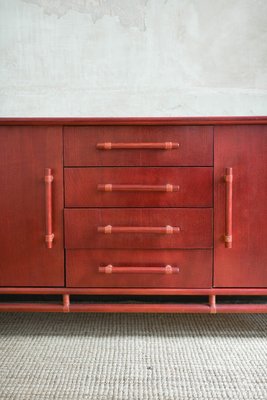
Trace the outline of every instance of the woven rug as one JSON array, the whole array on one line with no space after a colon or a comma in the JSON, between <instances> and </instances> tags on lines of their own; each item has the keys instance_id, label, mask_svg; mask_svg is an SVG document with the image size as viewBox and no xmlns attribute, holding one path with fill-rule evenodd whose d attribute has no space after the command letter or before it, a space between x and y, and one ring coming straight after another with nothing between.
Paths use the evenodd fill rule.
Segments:
<instances>
[{"instance_id":1,"label":"woven rug","mask_svg":"<svg viewBox=\"0 0 267 400\"><path fill-rule=\"evenodd\" d=\"M267 315L238 315L120 314L45 314L1 313L0 318L0 400L49 400L53 399L72 400L90 399L95 400L203 400L243 399L267 400Z\"/></svg>"}]
</instances>

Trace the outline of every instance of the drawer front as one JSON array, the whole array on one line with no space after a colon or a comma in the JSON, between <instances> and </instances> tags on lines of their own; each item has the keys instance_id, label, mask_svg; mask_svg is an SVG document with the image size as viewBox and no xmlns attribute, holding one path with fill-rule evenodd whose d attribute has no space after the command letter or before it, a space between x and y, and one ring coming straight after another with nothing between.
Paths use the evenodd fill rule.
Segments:
<instances>
[{"instance_id":1,"label":"drawer front","mask_svg":"<svg viewBox=\"0 0 267 400\"><path fill-rule=\"evenodd\" d=\"M176 208L166 209L160 208L138 209L111 209L65 209L65 244L66 248L152 248L212 248L212 209L208 208L197 209L195 208Z\"/></svg>"},{"instance_id":2,"label":"drawer front","mask_svg":"<svg viewBox=\"0 0 267 400\"><path fill-rule=\"evenodd\" d=\"M207 167L153 167L141 168L135 167L119 167L117 168L65 168L65 201L66 207L180 207L212 207L213 168Z\"/></svg>"},{"instance_id":3,"label":"drawer front","mask_svg":"<svg viewBox=\"0 0 267 400\"><path fill-rule=\"evenodd\" d=\"M213 131L212 127L206 126L96 126L76 127L64 127L64 162L65 166L209 166L213 165Z\"/></svg>"},{"instance_id":4,"label":"drawer front","mask_svg":"<svg viewBox=\"0 0 267 400\"><path fill-rule=\"evenodd\" d=\"M125 287L176 288L206 288L211 287L212 281L212 250L147 250L97 250L67 250L66 259L66 275L68 287Z\"/></svg>"}]
</instances>

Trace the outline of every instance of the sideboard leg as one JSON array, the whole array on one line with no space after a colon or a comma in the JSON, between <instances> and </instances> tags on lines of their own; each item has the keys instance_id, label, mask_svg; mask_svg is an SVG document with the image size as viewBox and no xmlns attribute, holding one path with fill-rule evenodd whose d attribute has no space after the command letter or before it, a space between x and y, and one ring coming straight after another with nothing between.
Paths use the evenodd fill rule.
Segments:
<instances>
[{"instance_id":1,"label":"sideboard leg","mask_svg":"<svg viewBox=\"0 0 267 400\"><path fill-rule=\"evenodd\" d=\"M210 313L215 314L217 312L216 309L216 295L209 295L209 301L210 309Z\"/></svg>"},{"instance_id":2,"label":"sideboard leg","mask_svg":"<svg viewBox=\"0 0 267 400\"><path fill-rule=\"evenodd\" d=\"M70 310L70 298L69 294L63 294L63 312L69 312Z\"/></svg>"}]
</instances>

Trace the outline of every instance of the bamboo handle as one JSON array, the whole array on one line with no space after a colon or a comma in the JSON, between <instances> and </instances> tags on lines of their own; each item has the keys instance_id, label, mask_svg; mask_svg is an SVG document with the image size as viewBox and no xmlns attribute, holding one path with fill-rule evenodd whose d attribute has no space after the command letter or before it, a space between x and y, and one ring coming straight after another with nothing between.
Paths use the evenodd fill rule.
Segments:
<instances>
[{"instance_id":1,"label":"bamboo handle","mask_svg":"<svg viewBox=\"0 0 267 400\"><path fill-rule=\"evenodd\" d=\"M47 248L51 249L52 247L53 242L54 238L54 234L52 230L52 186L53 178L52 171L50 168L46 168L45 171L45 179L44 177L45 185L45 212L46 228L45 241Z\"/></svg>"},{"instance_id":2,"label":"bamboo handle","mask_svg":"<svg viewBox=\"0 0 267 400\"><path fill-rule=\"evenodd\" d=\"M99 270L100 273L111 274L115 273L116 274L121 273L126 274L124 273L134 274L138 273L139 274L165 274L167 275L180 272L178 267L173 267L170 265L166 265L162 267L158 267L154 266L155 267L143 266L115 266L111 264L109 264L105 266L100 266L98 270Z\"/></svg>"},{"instance_id":3,"label":"bamboo handle","mask_svg":"<svg viewBox=\"0 0 267 400\"><path fill-rule=\"evenodd\" d=\"M119 233L149 233L164 234L168 234L179 233L180 231L180 227L173 227L168 225L165 227L128 227L118 226L114 227L110 225L106 225L108 226L102 226L98 227L98 232L106 234Z\"/></svg>"},{"instance_id":4,"label":"bamboo handle","mask_svg":"<svg viewBox=\"0 0 267 400\"><path fill-rule=\"evenodd\" d=\"M233 205L232 201L233 183L233 168L226 168L225 173L225 177L224 177L226 185L225 196L226 194L225 209L225 233L224 237L225 247L228 248L232 248L232 243L233 239L232 232L232 221Z\"/></svg>"},{"instance_id":5,"label":"bamboo handle","mask_svg":"<svg viewBox=\"0 0 267 400\"><path fill-rule=\"evenodd\" d=\"M179 143L175 142L150 143L149 142L141 143L116 143L107 142L103 143L97 143L96 148L102 150L125 149L153 149L170 150L179 148Z\"/></svg>"},{"instance_id":6,"label":"bamboo handle","mask_svg":"<svg viewBox=\"0 0 267 400\"><path fill-rule=\"evenodd\" d=\"M162 185L132 185L124 184L126 185L108 184L98 184L97 186L97 190L100 191L108 192L117 191L141 191L162 192L170 192L179 191L179 186L177 185L168 184Z\"/></svg>"}]
</instances>

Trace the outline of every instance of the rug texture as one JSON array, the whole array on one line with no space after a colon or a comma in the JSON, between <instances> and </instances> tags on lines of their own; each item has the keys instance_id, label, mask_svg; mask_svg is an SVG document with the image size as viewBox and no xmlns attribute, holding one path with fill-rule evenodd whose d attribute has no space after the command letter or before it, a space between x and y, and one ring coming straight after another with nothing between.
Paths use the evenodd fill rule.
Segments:
<instances>
[{"instance_id":1,"label":"rug texture","mask_svg":"<svg viewBox=\"0 0 267 400\"><path fill-rule=\"evenodd\" d=\"M45 314L1 313L0 318L0 399L7 400L84 400L210 400L238 399L251 400L267 400L267 315L238 315L120 314Z\"/></svg>"}]
</instances>

